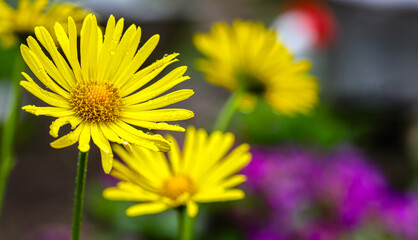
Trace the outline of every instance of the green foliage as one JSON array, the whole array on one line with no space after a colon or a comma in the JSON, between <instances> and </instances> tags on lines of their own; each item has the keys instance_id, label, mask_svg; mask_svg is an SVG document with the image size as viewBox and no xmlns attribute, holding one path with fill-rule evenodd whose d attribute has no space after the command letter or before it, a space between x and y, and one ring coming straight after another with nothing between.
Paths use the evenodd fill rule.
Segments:
<instances>
[{"instance_id":1,"label":"green foliage","mask_svg":"<svg viewBox=\"0 0 418 240\"><path fill-rule=\"evenodd\" d=\"M239 121L238 126L243 133L245 138L249 141L260 144L273 144L279 142L293 142L299 144L318 144L325 147L331 147L341 142L350 140L358 133L351 131L346 123L342 120L337 118L329 108L322 106L317 107L308 115L302 115L288 116L275 113L269 105L262 101L258 101L257 105L253 111L249 113L240 113L237 117Z\"/></svg>"}]
</instances>

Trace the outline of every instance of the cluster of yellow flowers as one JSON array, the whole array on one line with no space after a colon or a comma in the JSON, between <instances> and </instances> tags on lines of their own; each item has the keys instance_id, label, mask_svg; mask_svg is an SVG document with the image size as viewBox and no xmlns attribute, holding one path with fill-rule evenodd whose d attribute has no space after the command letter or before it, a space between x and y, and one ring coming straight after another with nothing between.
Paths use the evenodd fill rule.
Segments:
<instances>
[{"instance_id":1,"label":"cluster of yellow flowers","mask_svg":"<svg viewBox=\"0 0 418 240\"><path fill-rule=\"evenodd\" d=\"M186 206L188 215L194 217L198 211L197 202L205 202L235 200L244 198L244 191L234 188L246 180L244 175L237 174L251 159L248 144L243 144L233 149L234 134L217 131L209 134L203 129L188 128L182 151L173 137L145 132L141 129L155 130L186 131L182 127L165 122L184 120L194 117L191 110L165 107L189 98L195 93L189 88L166 93L175 86L189 79L185 74L187 68L182 66L157 79L159 74L168 66L177 61L178 53L167 55L146 67L141 66L159 43L159 35L154 35L140 47L141 28L134 25L129 26L124 33L124 18L117 20L111 15L103 32L98 25L96 16L74 6L64 4L54 5L44 12L48 4L48 0L20 0L16 11L11 8L4 2L0 0L0 40L9 45L20 35L34 33L35 37L29 36L20 48L24 60L36 79L25 73L20 85L49 106L26 105L22 108L31 114L55 117L50 127L50 136L57 138L61 127L70 123L72 131L50 143L53 148L62 148L78 143L78 149L82 152L89 152L91 139L101 151L103 171L121 180L117 186L105 190L102 195L109 199L141 202L127 209L128 216L156 213L179 206ZM277 111L284 114L307 113L317 101L318 88L315 79L308 74L311 65L306 61L295 62L290 54L277 39L277 34L258 23L235 21L232 26L217 23L209 34L197 34L194 39L197 47L207 58L199 60L198 68L204 72L208 81L233 91L242 90L251 99L263 98ZM113 151L120 157L122 161L114 160Z\"/></svg>"}]
</instances>

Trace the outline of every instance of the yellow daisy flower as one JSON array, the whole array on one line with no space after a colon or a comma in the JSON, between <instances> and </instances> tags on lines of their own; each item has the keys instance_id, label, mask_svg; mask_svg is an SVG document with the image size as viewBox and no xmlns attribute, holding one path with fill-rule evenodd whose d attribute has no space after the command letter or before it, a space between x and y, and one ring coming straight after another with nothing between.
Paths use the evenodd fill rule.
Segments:
<instances>
[{"instance_id":1,"label":"yellow daisy flower","mask_svg":"<svg viewBox=\"0 0 418 240\"><path fill-rule=\"evenodd\" d=\"M35 27L35 34L37 39L46 50L47 55L33 37L27 37L28 46L21 44L21 51L23 58L33 73L47 89L43 89L36 84L28 74L22 73L27 81L21 81L21 86L52 107L40 107L29 105L23 107L27 112L37 115L44 115L58 118L50 125L50 135L57 138L60 127L66 124L71 124L73 131L51 143L53 148L63 148L78 142L80 152L90 151L90 138L101 149L103 170L107 173L111 171L113 156L109 141L122 144L129 149L131 144L143 147L156 151L168 151L172 145L160 135L147 134L131 125L147 129L185 131L181 126L166 124L162 121L173 121L189 119L194 116L193 112L183 109L158 109L188 98L193 94L193 90L187 89L180 90L158 97L173 87L190 78L182 75L186 72L186 66L178 67L154 83L149 84L163 69L177 60L178 53L171 54L138 71L141 66L154 49L159 41L159 35L154 35L137 51L141 35L141 28L131 25L122 35L124 22L123 18L116 23L113 15L109 18L104 35L99 27L95 16L91 14L85 18L81 31L80 51L78 51L77 29L73 18L68 17L68 37L61 23L55 23L55 33L64 55L60 54L51 36L45 27Z\"/></svg>"},{"instance_id":2,"label":"yellow daisy flower","mask_svg":"<svg viewBox=\"0 0 418 240\"><path fill-rule=\"evenodd\" d=\"M316 80L307 73L311 67L309 61L294 61L292 56L278 40L276 32L268 29L262 24L242 21L236 21L230 26L224 23L215 24L209 34L196 34L194 38L195 45L207 58L198 60L197 66L205 75L207 81L226 88L232 91L243 90L248 95L244 97L242 104L248 107L249 101L254 102L256 96L261 96L277 111L281 113L291 115L295 113L307 113L318 100L318 86Z\"/></svg>"},{"instance_id":3,"label":"yellow daisy flower","mask_svg":"<svg viewBox=\"0 0 418 240\"><path fill-rule=\"evenodd\" d=\"M72 4L59 3L51 5L47 10L49 0L18 0L17 9L11 8L4 0L0 0L0 39L4 45L8 46L16 42L16 39L21 35L26 36L32 34L36 26L44 26L49 30L53 30L54 24L56 22L60 22L61 24L65 24L68 16L72 17L76 23L81 23L88 13L89 12Z\"/></svg>"},{"instance_id":4,"label":"yellow daisy flower","mask_svg":"<svg viewBox=\"0 0 418 240\"><path fill-rule=\"evenodd\" d=\"M119 146L115 146L114 150L121 158L125 164L115 160L111 175L121 180L116 187L106 188L103 193L104 197L111 200L133 201L141 203L132 206L125 211L128 216L134 216L158 213L170 208L181 206L186 206L188 215L192 217L196 216L198 209L196 202L210 202L236 200L244 198L244 191L233 188L246 180L245 175L235 174L250 161L249 144L243 144L237 147L227 155L234 143L234 134L215 131L209 137L204 129L197 130L193 127L188 127L182 154L174 137L168 136L168 140L173 142L172 150L168 154L168 160L162 152L153 152L143 148L135 148L132 155Z\"/></svg>"}]
</instances>

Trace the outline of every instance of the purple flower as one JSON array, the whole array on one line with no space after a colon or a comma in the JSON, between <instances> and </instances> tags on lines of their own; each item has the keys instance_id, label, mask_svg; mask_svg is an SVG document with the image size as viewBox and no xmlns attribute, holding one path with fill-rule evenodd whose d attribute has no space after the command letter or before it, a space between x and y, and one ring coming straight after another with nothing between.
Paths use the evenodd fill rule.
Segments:
<instances>
[{"instance_id":1,"label":"purple flower","mask_svg":"<svg viewBox=\"0 0 418 240\"><path fill-rule=\"evenodd\" d=\"M300 150L288 150L256 148L252 150L253 158L251 163L243 172L248 176L249 198L253 190L255 196L262 196L264 211L254 210L260 216L254 226L262 226L261 229L251 232L251 239L308 239L317 240L338 239L344 236L349 236L367 228L372 224L383 225L378 222L383 222L387 229L379 229L383 233L406 239L417 239L418 213L418 195L405 199L397 197L393 199L397 195L390 191L387 182L379 170L367 159L354 149L342 149L333 154L320 157Z\"/></svg>"},{"instance_id":2,"label":"purple flower","mask_svg":"<svg viewBox=\"0 0 418 240\"><path fill-rule=\"evenodd\" d=\"M406 240L414 240L418 239L418 192L417 192L406 195L401 195L398 193L393 194L385 203L384 211L382 212L383 220L386 228L389 232L394 234Z\"/></svg>"}]
</instances>

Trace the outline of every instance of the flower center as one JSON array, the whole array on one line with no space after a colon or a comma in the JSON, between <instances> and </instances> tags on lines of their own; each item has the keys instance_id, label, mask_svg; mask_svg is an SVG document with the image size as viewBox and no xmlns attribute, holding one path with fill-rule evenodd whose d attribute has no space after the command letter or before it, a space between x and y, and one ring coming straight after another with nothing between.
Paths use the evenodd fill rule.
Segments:
<instances>
[{"instance_id":1,"label":"flower center","mask_svg":"<svg viewBox=\"0 0 418 240\"><path fill-rule=\"evenodd\" d=\"M119 94L119 90L113 84L105 83L87 83L85 84L81 84L76 87L74 91L71 92L71 96L70 103L74 110L76 115L80 117L84 120L88 122L93 123L114 122L120 115L122 104L122 99Z\"/></svg>"},{"instance_id":2,"label":"flower center","mask_svg":"<svg viewBox=\"0 0 418 240\"><path fill-rule=\"evenodd\" d=\"M266 88L265 84L256 77L251 74L243 72L238 72L236 75L238 82L245 91L252 93L256 95L261 95L265 93L266 89Z\"/></svg>"},{"instance_id":3,"label":"flower center","mask_svg":"<svg viewBox=\"0 0 418 240\"><path fill-rule=\"evenodd\" d=\"M174 200L175 200L180 196L185 193L189 193L191 197L192 195L196 194L196 188L191 179L188 177L184 175L173 175L173 176L165 181L163 185L162 191L162 195L163 195Z\"/></svg>"}]
</instances>

